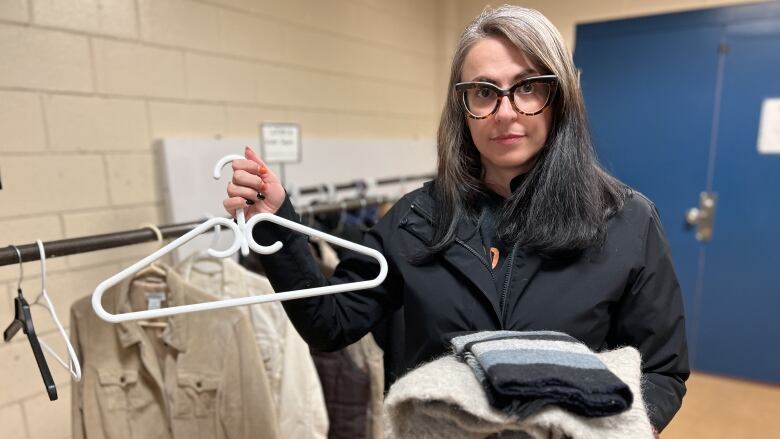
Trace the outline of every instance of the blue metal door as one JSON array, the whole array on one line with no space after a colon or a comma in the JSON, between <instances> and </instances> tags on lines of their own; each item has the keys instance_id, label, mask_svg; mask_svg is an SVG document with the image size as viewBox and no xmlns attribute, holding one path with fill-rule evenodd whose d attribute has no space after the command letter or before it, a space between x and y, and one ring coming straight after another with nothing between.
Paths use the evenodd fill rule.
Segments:
<instances>
[{"instance_id":1,"label":"blue metal door","mask_svg":"<svg viewBox=\"0 0 780 439\"><path fill-rule=\"evenodd\" d=\"M726 49L713 185L718 197L713 239L707 246L700 313L699 341L697 354L703 368L717 372L780 383L780 184L780 154L759 154L757 139L762 102L769 98L780 98L780 18L737 23L726 27L724 40Z\"/></svg>"},{"instance_id":2,"label":"blue metal door","mask_svg":"<svg viewBox=\"0 0 780 439\"><path fill-rule=\"evenodd\" d=\"M770 315L780 311L780 284L771 277L780 266L780 257L771 255L780 249L780 234L769 223L780 219L780 198L773 189L773 177L780 172L777 156L758 155L755 143L761 99L777 92L780 85L780 48L775 17L780 20L780 4L735 7L585 25L578 27L575 60L579 68L596 147L602 163L620 179L649 196L657 205L672 248L673 257L684 295L692 363L696 369L780 383L780 319ZM699 203L700 192L718 193L712 241L699 242L684 220L686 211Z\"/></svg>"}]
</instances>

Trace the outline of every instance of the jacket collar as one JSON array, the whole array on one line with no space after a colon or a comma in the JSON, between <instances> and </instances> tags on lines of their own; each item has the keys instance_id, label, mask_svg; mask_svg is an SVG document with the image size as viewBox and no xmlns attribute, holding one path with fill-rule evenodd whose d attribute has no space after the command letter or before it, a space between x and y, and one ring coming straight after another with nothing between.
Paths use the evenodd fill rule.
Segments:
<instances>
[{"instance_id":1,"label":"jacket collar","mask_svg":"<svg viewBox=\"0 0 780 439\"><path fill-rule=\"evenodd\" d=\"M431 227L433 220L434 201L431 193L433 189L433 181L424 183L422 191L421 189L412 200L412 209L420 214L426 219ZM472 219L466 219L460 222L456 229L456 238L464 242L473 243L472 241L479 238L478 230L482 217L480 216L476 221Z\"/></svg>"},{"instance_id":2,"label":"jacket collar","mask_svg":"<svg viewBox=\"0 0 780 439\"><path fill-rule=\"evenodd\" d=\"M458 224L455 235L455 242L442 252L441 257L458 271L476 287L493 309L497 324L501 325L500 318L499 300L492 272L487 263L487 257L484 253L481 237L478 233L482 215L477 220L465 219ZM430 193L432 189L432 183L428 181L413 199L411 209L425 218L425 223L416 225L421 235L428 238L428 245L433 235L433 218L432 214L434 201Z\"/></svg>"},{"instance_id":3,"label":"jacket collar","mask_svg":"<svg viewBox=\"0 0 780 439\"><path fill-rule=\"evenodd\" d=\"M180 352L186 352L187 326L187 318L184 314L167 317L169 325L164 331L162 337L166 344ZM168 307L186 304L186 282L171 268L163 266L166 272L167 302ZM116 329L118 338L122 347L127 348L144 340L142 329L135 320L117 324ZM116 300L114 307L115 312L127 313L132 311L129 299L129 295L133 279L129 278L114 287Z\"/></svg>"},{"instance_id":4,"label":"jacket collar","mask_svg":"<svg viewBox=\"0 0 780 439\"><path fill-rule=\"evenodd\" d=\"M241 297L246 296L247 287L245 279L245 269L230 258L219 258L207 257L209 262L221 268L215 271L218 273L220 282L219 291L210 291L199 284L199 287L214 296L219 297ZM196 265L198 258L194 256L191 256L177 266L175 271L181 274L181 278L185 281L190 282L193 270L197 271L198 269Z\"/></svg>"},{"instance_id":5,"label":"jacket collar","mask_svg":"<svg viewBox=\"0 0 780 439\"><path fill-rule=\"evenodd\" d=\"M467 219L459 224L456 231L456 242L443 251L442 258L465 276L481 293L494 310L496 321L499 327L503 327L499 302L501 293L497 291L492 271L487 264L488 259L484 252L482 238L478 232L483 216L475 221ZM513 278L520 279L519 283L512 283L511 295L518 297L523 294L530 281L540 269L542 260L538 255L521 249L517 249L517 255L514 259L514 264ZM433 217L431 213L434 208L434 201L431 193L433 189L433 182L426 182L423 187L412 199L411 209L424 217L425 221L419 221L417 225L412 226L423 239L428 238L428 245L433 235ZM522 182L525 177L524 173L513 180L511 186L514 191Z\"/></svg>"}]
</instances>

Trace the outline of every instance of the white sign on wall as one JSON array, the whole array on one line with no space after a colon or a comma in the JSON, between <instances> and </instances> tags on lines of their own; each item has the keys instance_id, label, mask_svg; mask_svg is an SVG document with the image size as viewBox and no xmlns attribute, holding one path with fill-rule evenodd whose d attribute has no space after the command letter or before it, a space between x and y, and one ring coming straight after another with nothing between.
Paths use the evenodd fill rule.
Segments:
<instances>
[{"instance_id":1,"label":"white sign on wall","mask_svg":"<svg viewBox=\"0 0 780 439\"><path fill-rule=\"evenodd\" d=\"M759 125L758 138L758 150L760 154L780 154L780 98L768 98L763 101Z\"/></svg>"},{"instance_id":2,"label":"white sign on wall","mask_svg":"<svg viewBox=\"0 0 780 439\"><path fill-rule=\"evenodd\" d=\"M261 137L260 141L261 151L261 156L266 163L301 163L301 143L300 128L298 124L292 123L264 123L260 125Z\"/></svg>"}]
</instances>

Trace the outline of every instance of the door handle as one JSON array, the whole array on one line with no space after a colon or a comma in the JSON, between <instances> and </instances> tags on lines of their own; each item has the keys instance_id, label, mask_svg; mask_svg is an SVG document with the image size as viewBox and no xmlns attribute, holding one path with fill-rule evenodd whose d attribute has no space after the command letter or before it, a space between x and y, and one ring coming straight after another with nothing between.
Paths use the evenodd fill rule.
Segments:
<instances>
[{"instance_id":1,"label":"door handle","mask_svg":"<svg viewBox=\"0 0 780 439\"><path fill-rule=\"evenodd\" d=\"M701 192L699 206L688 209L685 213L685 220L687 225L691 227L696 226L696 231L695 237L698 241L707 242L712 239L714 218L717 201L717 194L710 192Z\"/></svg>"}]
</instances>

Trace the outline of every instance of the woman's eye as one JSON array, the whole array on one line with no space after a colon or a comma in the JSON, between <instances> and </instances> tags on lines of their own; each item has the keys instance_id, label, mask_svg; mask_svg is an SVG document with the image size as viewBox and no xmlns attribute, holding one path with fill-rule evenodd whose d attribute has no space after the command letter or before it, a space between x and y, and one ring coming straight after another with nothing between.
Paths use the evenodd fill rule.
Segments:
<instances>
[{"instance_id":1,"label":"woman's eye","mask_svg":"<svg viewBox=\"0 0 780 439\"><path fill-rule=\"evenodd\" d=\"M490 98L494 96L494 91L488 88L481 88L477 90L477 96L485 99Z\"/></svg>"},{"instance_id":2,"label":"woman's eye","mask_svg":"<svg viewBox=\"0 0 780 439\"><path fill-rule=\"evenodd\" d=\"M529 94L533 92L534 90L534 84L532 83L527 83L520 85L517 90L519 92L525 94Z\"/></svg>"}]
</instances>

